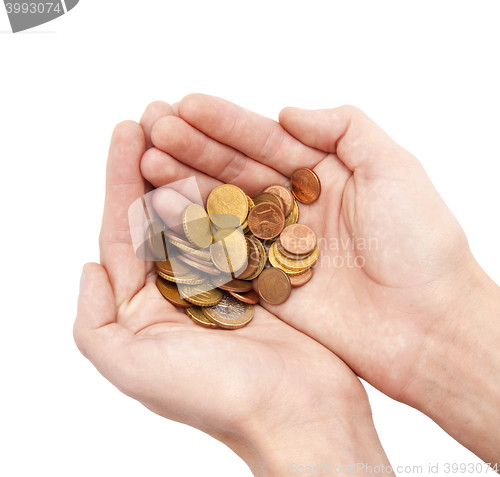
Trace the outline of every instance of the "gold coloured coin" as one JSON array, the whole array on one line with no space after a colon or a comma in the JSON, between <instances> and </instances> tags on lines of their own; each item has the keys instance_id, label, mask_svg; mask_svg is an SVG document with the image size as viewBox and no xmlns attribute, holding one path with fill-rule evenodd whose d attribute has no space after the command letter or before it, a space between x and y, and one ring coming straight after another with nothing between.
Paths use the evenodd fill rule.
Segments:
<instances>
[{"instance_id":1,"label":"gold coloured coin","mask_svg":"<svg viewBox=\"0 0 500 477\"><path fill-rule=\"evenodd\" d=\"M292 209L292 210L289 215L285 218L285 227L297 223L299 219L300 215L298 204L296 200L294 198L294 203Z\"/></svg>"},{"instance_id":2,"label":"gold coloured coin","mask_svg":"<svg viewBox=\"0 0 500 477\"><path fill-rule=\"evenodd\" d=\"M176 233L171 229L165 229L164 234L165 237L167 241L173 240L180 243L188 247L193 248L193 245L186 239L184 235L180 235Z\"/></svg>"},{"instance_id":3,"label":"gold coloured coin","mask_svg":"<svg viewBox=\"0 0 500 477\"><path fill-rule=\"evenodd\" d=\"M210 254L207 250L197 249L186 245L180 241L176 239L167 236L168 242L182 251L191 254L195 255L206 260L210 260Z\"/></svg>"},{"instance_id":4,"label":"gold coloured coin","mask_svg":"<svg viewBox=\"0 0 500 477\"><path fill-rule=\"evenodd\" d=\"M231 184L223 184L213 189L207 199L207 210L211 220L218 229L230 228L240 226L245 220L248 214L249 204L246 194L239 188Z\"/></svg>"},{"instance_id":5,"label":"gold coloured coin","mask_svg":"<svg viewBox=\"0 0 500 477\"><path fill-rule=\"evenodd\" d=\"M228 293L224 293L222 300L216 305L212 307L204 307L202 310L206 317L217 324L219 327L229 329L235 329L240 328L248 324L252 319L254 315L254 305L244 303L235 298Z\"/></svg>"},{"instance_id":6,"label":"gold coloured coin","mask_svg":"<svg viewBox=\"0 0 500 477\"><path fill-rule=\"evenodd\" d=\"M194 285L195 286L180 284L178 286L179 293L182 298L191 303L198 306L213 306L220 302L224 293L217 288L211 288L210 284L204 283L206 284Z\"/></svg>"},{"instance_id":7,"label":"gold coloured coin","mask_svg":"<svg viewBox=\"0 0 500 477\"><path fill-rule=\"evenodd\" d=\"M160 277L157 277L156 281L156 285L162 296L173 305L186 308L192 305L181 297L178 290L176 285L168 281L164 280Z\"/></svg>"},{"instance_id":8,"label":"gold coloured coin","mask_svg":"<svg viewBox=\"0 0 500 477\"><path fill-rule=\"evenodd\" d=\"M287 267L283 265L277 260L276 255L279 252L275 246L276 242L270 248L268 258L269 258L269 262L273 267L278 268L282 270L289 275L292 275L304 273L308 268L307 266L302 269L292 269Z\"/></svg>"},{"instance_id":9,"label":"gold coloured coin","mask_svg":"<svg viewBox=\"0 0 500 477\"><path fill-rule=\"evenodd\" d=\"M253 198L254 206L256 206L262 203L272 203L276 205L283 211L284 211L284 205L281 199L277 195L267 192L263 192Z\"/></svg>"},{"instance_id":10,"label":"gold coloured coin","mask_svg":"<svg viewBox=\"0 0 500 477\"><path fill-rule=\"evenodd\" d=\"M248 255L248 261L246 267L242 270L238 271L235 276L240 279L246 279L252 275L256 272L260 264L260 254L259 249L256 243L248 237L245 237L247 243Z\"/></svg>"},{"instance_id":11,"label":"gold coloured coin","mask_svg":"<svg viewBox=\"0 0 500 477\"><path fill-rule=\"evenodd\" d=\"M256 238L252 237L248 237L248 239L254 242L257 246L259 253L259 264L257 269L254 274L251 275L244 280L252 280L256 278L264 269L267 261L267 253L265 248L261 241Z\"/></svg>"},{"instance_id":12,"label":"gold coloured coin","mask_svg":"<svg viewBox=\"0 0 500 477\"><path fill-rule=\"evenodd\" d=\"M192 319L192 321L201 326L208 328L218 328L218 325L208 319L199 306L191 306L185 310L187 315Z\"/></svg>"},{"instance_id":13,"label":"gold coloured coin","mask_svg":"<svg viewBox=\"0 0 500 477\"><path fill-rule=\"evenodd\" d=\"M191 272L187 274L180 277L164 273L157 269L157 274L164 279L168 281L180 284L184 284L195 285L203 283L206 280L198 274Z\"/></svg>"},{"instance_id":14,"label":"gold coloured coin","mask_svg":"<svg viewBox=\"0 0 500 477\"><path fill-rule=\"evenodd\" d=\"M216 232L214 238L214 242L210 247L210 253L212 261L217 268L223 272L232 274L246 266L248 253L247 245L245 237L239 229L223 229Z\"/></svg>"},{"instance_id":15,"label":"gold coloured coin","mask_svg":"<svg viewBox=\"0 0 500 477\"><path fill-rule=\"evenodd\" d=\"M248 209L249 211L255 206L254 202L251 197L247 195L247 199L249 208Z\"/></svg>"},{"instance_id":16,"label":"gold coloured coin","mask_svg":"<svg viewBox=\"0 0 500 477\"><path fill-rule=\"evenodd\" d=\"M164 223L156 222L152 222L148 227L146 232L148 244L149 248L153 255L157 259L165 259L167 255L166 245L164 243L164 238L163 233L165 229Z\"/></svg>"},{"instance_id":17,"label":"gold coloured coin","mask_svg":"<svg viewBox=\"0 0 500 477\"><path fill-rule=\"evenodd\" d=\"M211 226L208 215L202 206L193 203L186 208L183 215L183 226L186 237L193 245L201 249L209 247L212 242L212 235Z\"/></svg>"},{"instance_id":18,"label":"gold coloured coin","mask_svg":"<svg viewBox=\"0 0 500 477\"><path fill-rule=\"evenodd\" d=\"M155 263L157 271L161 271L162 273L167 274L172 276L174 275L181 276L186 274L190 272L190 269L176 260L172 258L162 261L156 261Z\"/></svg>"},{"instance_id":19,"label":"gold coloured coin","mask_svg":"<svg viewBox=\"0 0 500 477\"><path fill-rule=\"evenodd\" d=\"M316 262L319 256L319 249L317 245L311 254L305 258L296 260L292 259L286 257L280 253L277 247L276 241L271 247L274 252L276 260L282 265L287 268L293 270L303 270L312 267Z\"/></svg>"},{"instance_id":20,"label":"gold coloured coin","mask_svg":"<svg viewBox=\"0 0 500 477\"><path fill-rule=\"evenodd\" d=\"M220 275L220 271L213 266L212 262L208 262L200 260L195 260L194 256L190 256L182 254L178 254L176 258L192 268L200 272L208 274L214 276Z\"/></svg>"}]
</instances>

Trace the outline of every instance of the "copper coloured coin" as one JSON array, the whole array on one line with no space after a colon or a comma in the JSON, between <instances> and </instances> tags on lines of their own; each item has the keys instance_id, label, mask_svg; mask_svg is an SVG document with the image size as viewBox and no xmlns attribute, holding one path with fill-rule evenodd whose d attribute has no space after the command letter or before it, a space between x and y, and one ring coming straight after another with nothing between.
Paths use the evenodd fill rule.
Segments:
<instances>
[{"instance_id":1,"label":"copper coloured coin","mask_svg":"<svg viewBox=\"0 0 500 477\"><path fill-rule=\"evenodd\" d=\"M175 306L186 308L192 306L192 304L182 298L180 295L176 284L168 281L158 276L156 280L156 285L162 296L169 302Z\"/></svg>"},{"instance_id":2,"label":"copper coloured coin","mask_svg":"<svg viewBox=\"0 0 500 477\"><path fill-rule=\"evenodd\" d=\"M265 240L274 238L278 236L284 228L285 218L284 214L280 207L272 203L263 202L257 205L253 208L248 216L248 226L251 232L257 237Z\"/></svg>"},{"instance_id":3,"label":"copper coloured coin","mask_svg":"<svg viewBox=\"0 0 500 477\"><path fill-rule=\"evenodd\" d=\"M312 170L305 168L301 168L292 173L291 179L292 192L296 199L302 203L307 204L313 203L319 198L321 191L321 184L318 177Z\"/></svg>"},{"instance_id":4,"label":"copper coloured coin","mask_svg":"<svg viewBox=\"0 0 500 477\"><path fill-rule=\"evenodd\" d=\"M267 187L264 191L264 193L269 193L274 195L280 198L283 204L284 210L284 215L287 216L289 215L293 208L294 201L293 196L289 189L281 185L274 185Z\"/></svg>"},{"instance_id":5,"label":"copper coloured coin","mask_svg":"<svg viewBox=\"0 0 500 477\"><path fill-rule=\"evenodd\" d=\"M195 260L191 256L180 254L175 257L184 263L197 270L210 275L216 276L220 275L220 271L206 262Z\"/></svg>"},{"instance_id":6,"label":"copper coloured coin","mask_svg":"<svg viewBox=\"0 0 500 477\"><path fill-rule=\"evenodd\" d=\"M284 228L279 238L280 243L284 250L293 255L305 255L313 252L317 244L317 238L315 233L309 226L302 224L293 224Z\"/></svg>"},{"instance_id":7,"label":"copper coloured coin","mask_svg":"<svg viewBox=\"0 0 500 477\"><path fill-rule=\"evenodd\" d=\"M168 239L181 243L181 244L191 248L193 247L193 245L183 237L170 229L166 229L163 233Z\"/></svg>"},{"instance_id":8,"label":"copper coloured coin","mask_svg":"<svg viewBox=\"0 0 500 477\"><path fill-rule=\"evenodd\" d=\"M223 284L217 285L220 289L228 291L239 292L249 292L252 288L252 282L250 281L241 280L237 279L235 279Z\"/></svg>"},{"instance_id":9,"label":"copper coloured coin","mask_svg":"<svg viewBox=\"0 0 500 477\"><path fill-rule=\"evenodd\" d=\"M173 258L171 258L164 261L159 261L155 262L157 270L169 275L174 275L174 273L180 276L188 274L191 270Z\"/></svg>"},{"instance_id":10,"label":"copper coloured coin","mask_svg":"<svg viewBox=\"0 0 500 477\"><path fill-rule=\"evenodd\" d=\"M309 282L313 275L313 270L314 269L310 268L303 273L295 275L289 275L290 280L292 287L296 287L294 288L300 287L304 285L308 282Z\"/></svg>"},{"instance_id":11,"label":"copper coloured coin","mask_svg":"<svg viewBox=\"0 0 500 477\"><path fill-rule=\"evenodd\" d=\"M263 192L261 193L255 197L253 199L254 206L263 203L272 203L284 210L285 207L282 200L281 199L278 195L270 193L271 192Z\"/></svg>"},{"instance_id":12,"label":"copper coloured coin","mask_svg":"<svg viewBox=\"0 0 500 477\"><path fill-rule=\"evenodd\" d=\"M290 279L284 271L278 268L272 267L264 270L260 275L258 279L258 292L261 298L269 304L278 305L284 303L290 295L291 291L291 284Z\"/></svg>"},{"instance_id":13,"label":"copper coloured coin","mask_svg":"<svg viewBox=\"0 0 500 477\"><path fill-rule=\"evenodd\" d=\"M238 300L248 304L257 304L259 301L259 295L253 290L251 290L247 292L237 292L229 291L230 294L234 297L238 299Z\"/></svg>"},{"instance_id":14,"label":"copper coloured coin","mask_svg":"<svg viewBox=\"0 0 500 477\"><path fill-rule=\"evenodd\" d=\"M251 240L247 236L246 239L248 250L248 263L245 269L240 273L235 274L236 277L240 279L247 279L253 275L257 270L259 266L260 262L260 257L259 250L256 244Z\"/></svg>"}]
</instances>

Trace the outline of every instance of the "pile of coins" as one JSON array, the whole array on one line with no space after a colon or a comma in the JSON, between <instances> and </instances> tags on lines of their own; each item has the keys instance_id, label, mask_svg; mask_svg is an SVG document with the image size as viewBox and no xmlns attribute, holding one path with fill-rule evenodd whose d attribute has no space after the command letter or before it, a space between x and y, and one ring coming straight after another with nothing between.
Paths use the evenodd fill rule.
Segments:
<instances>
[{"instance_id":1,"label":"pile of coins","mask_svg":"<svg viewBox=\"0 0 500 477\"><path fill-rule=\"evenodd\" d=\"M299 215L298 201L309 204L318 199L321 191L320 180L313 171L303 168L294 172L291 177L291 190L281 185L272 185L252 199L239 188L230 184L223 184L212 190L207 199L206 208L194 203L187 206L182 215L183 234L176 232L161 223L155 222L150 224L147 231L148 246L155 257L163 259L155 262L157 274L156 284L163 297L175 306L185 308L186 313L195 323L210 328L238 329L249 323L254 316L254 306L261 299L273 305L283 304L290 295L292 287L302 286L310 280L313 274L313 267L319 256L316 234L310 227L298 223ZM252 280L257 279L257 293L253 289Z\"/></svg>"}]
</instances>

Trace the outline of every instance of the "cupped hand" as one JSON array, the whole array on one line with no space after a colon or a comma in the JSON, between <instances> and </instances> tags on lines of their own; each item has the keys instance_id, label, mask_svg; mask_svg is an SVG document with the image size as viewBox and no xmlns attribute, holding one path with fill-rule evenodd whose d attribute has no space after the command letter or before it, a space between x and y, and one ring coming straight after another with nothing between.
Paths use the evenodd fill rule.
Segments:
<instances>
[{"instance_id":1,"label":"cupped hand","mask_svg":"<svg viewBox=\"0 0 500 477\"><path fill-rule=\"evenodd\" d=\"M196 94L185 97L178 106L178 117L167 117L156 121L151 133L153 148L144 155L141 168L148 181L157 186L192 175L196 176L200 185L209 189L221 181L236 184L251 196L273 183L286 184L293 171L301 167L313 168L322 182L322 193L318 201L310 205L301 205L300 222L310 225L319 237L321 254L311 281L304 287L294 290L289 300L281 306L263 306L286 323L305 333L335 352L359 375L392 397L411 403L408 387L416 369L439 339L440 334L450 334L458 324L450 312L458 306L477 267L468 247L464 233L434 188L420 163L408 152L398 145L360 110L349 106L329 110L311 111L287 108L280 113L280 124L218 98Z\"/></svg>"},{"instance_id":2,"label":"cupped hand","mask_svg":"<svg viewBox=\"0 0 500 477\"><path fill-rule=\"evenodd\" d=\"M112 138L107 169L106 199L100 240L101 264L89 264L84 267L74 337L79 348L105 377L121 390L162 416L194 426L225 442L247 461L257 475L284 475L283 465L291 459L312 456L317 445L324 445L327 455L317 455L318 460L338 456L337 460L370 459L368 448L374 449L375 461L386 462L375 432L366 395L361 384L354 374L340 359L314 340L301 333L260 306L256 307L254 320L247 327L232 331L204 329L196 325L183 313L162 298L155 285L154 264L142 261L135 256L128 226L128 206L151 188L141 176L140 162L150 139L151 116L143 122L145 128L131 121L117 125ZM176 162L161 168L164 173L185 175L188 167ZM155 106L155 114L160 117L171 114L171 110ZM365 456L359 456L359 448L365 449ZM207 187L214 179L202 183ZM351 457L345 449L352 449Z\"/></svg>"}]
</instances>

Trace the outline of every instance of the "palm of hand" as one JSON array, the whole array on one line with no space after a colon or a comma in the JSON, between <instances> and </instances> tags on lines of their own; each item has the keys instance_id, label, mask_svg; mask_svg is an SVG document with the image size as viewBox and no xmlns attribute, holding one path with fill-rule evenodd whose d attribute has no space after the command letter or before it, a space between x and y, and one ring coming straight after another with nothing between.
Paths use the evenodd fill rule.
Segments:
<instances>
[{"instance_id":1,"label":"palm of hand","mask_svg":"<svg viewBox=\"0 0 500 477\"><path fill-rule=\"evenodd\" d=\"M405 157L397 158L400 163L406 161L406 177L398 167L370 178L338 167L338 157L329 155L315 167L315 172L321 177L324 192L318 202L306 208L303 220L317 231L321 245L321 256L312 281L304 288L294 291L290 300L281 307L272 309L280 318L315 338L335 351L361 376L394 397L398 397L405 387L411 370L422 351L425 329L434 325L445 311L432 296L439 295L439 287L446 285L447 274L455 272L450 266L461 266L468 250L463 232L433 189L419 164ZM310 317L309 304L311 300L315 303L314 317Z\"/></svg>"},{"instance_id":2,"label":"palm of hand","mask_svg":"<svg viewBox=\"0 0 500 477\"><path fill-rule=\"evenodd\" d=\"M362 387L352 372L334 355L316 342L282 322L259 305L250 326L234 331L204 329L190 321L185 314L164 300L159 293L151 276L143 289L129 301L125 310L118 313L117 321L135 332L140 339L133 345L133 375L125 380L132 388L124 390L156 413L211 432L238 431L244 432L256 427L279 427L281 419L291 422L305 417L291 411L298 409L306 410L310 402L324 399L330 403L332 398L338 401L339 410L354 394L359 402L366 400ZM282 403L278 412L273 403ZM283 403L291 403L289 410Z\"/></svg>"}]
</instances>

